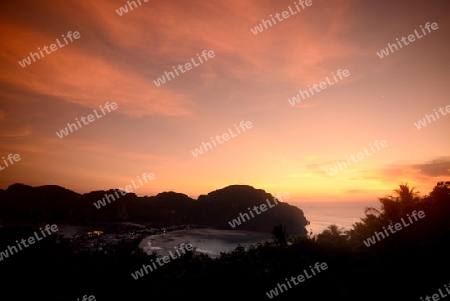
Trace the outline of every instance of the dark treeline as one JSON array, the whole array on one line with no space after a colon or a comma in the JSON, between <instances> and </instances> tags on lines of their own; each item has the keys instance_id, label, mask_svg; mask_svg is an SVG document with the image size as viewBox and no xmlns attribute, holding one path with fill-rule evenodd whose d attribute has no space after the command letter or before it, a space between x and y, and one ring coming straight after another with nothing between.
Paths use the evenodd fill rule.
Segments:
<instances>
[{"instance_id":1,"label":"dark treeline","mask_svg":"<svg viewBox=\"0 0 450 301\"><path fill-rule=\"evenodd\" d=\"M393 196L380 198L381 210L366 208L366 217L345 233L333 224L315 238L305 235L288 237L289 228L279 223L272 226L273 241L253 246L248 251L240 247L215 259L189 252L181 258L174 260L135 281L130 275L153 258L141 252L135 244L122 243L110 253L73 253L68 239L59 240L53 236L1 262L3 290L11 289L19 300L30 297L34 300L73 300L86 294L96 296L97 300L139 300L143 299L188 300L225 300L229 298L256 300L268 300L266 293L293 276L297 277L305 269L317 262L327 262L328 269L280 294L274 300L417 300L427 295L431 296L450 282L449 270L450 232L450 182L439 182L426 197L418 197L414 189L402 184ZM409 225L368 247L363 242L370 237L399 222L403 218ZM10 230L3 228L0 237L12 239L20 233L23 238L33 230L28 228ZM413 212L423 211L425 216L412 224L405 218ZM23 291L12 290L12 284L17 284Z\"/></svg>"}]
</instances>

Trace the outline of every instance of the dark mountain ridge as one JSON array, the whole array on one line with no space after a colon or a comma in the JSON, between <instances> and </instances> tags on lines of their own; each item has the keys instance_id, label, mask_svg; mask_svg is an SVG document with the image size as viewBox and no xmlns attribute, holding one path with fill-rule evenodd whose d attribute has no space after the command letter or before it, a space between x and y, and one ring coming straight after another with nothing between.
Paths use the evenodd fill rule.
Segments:
<instances>
[{"instance_id":1,"label":"dark mountain ridge","mask_svg":"<svg viewBox=\"0 0 450 301\"><path fill-rule=\"evenodd\" d=\"M149 226L162 227L191 224L222 229L248 230L268 232L277 224L281 223L286 226L291 235L307 234L305 227L308 223L301 209L283 202L261 189L256 189L247 185L233 185L213 191L205 195L200 195L197 200L191 198L184 194L171 191L159 193L155 196L138 197L133 193L120 192L112 189L105 191L93 191L83 194L79 194L68 189L55 185L47 185L35 187L22 184L13 184L5 190L0 190L0 219L6 224L31 224L56 222L73 223L101 223L134 222ZM250 218L233 229L228 222L239 217L241 213L246 213ZM258 207L269 202L273 205L264 212L255 213L254 206ZM99 205L98 201L103 199L106 205ZM104 196L108 195L109 203ZM93 203L98 203L98 209ZM254 217L248 211L252 210Z\"/></svg>"}]
</instances>

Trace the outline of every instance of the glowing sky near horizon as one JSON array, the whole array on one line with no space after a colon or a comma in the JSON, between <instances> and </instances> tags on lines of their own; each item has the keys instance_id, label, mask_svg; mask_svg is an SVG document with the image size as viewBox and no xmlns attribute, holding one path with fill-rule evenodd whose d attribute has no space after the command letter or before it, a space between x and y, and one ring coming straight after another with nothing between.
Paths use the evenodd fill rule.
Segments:
<instances>
[{"instance_id":1,"label":"glowing sky near horizon","mask_svg":"<svg viewBox=\"0 0 450 301\"><path fill-rule=\"evenodd\" d=\"M294 200L369 200L389 194L401 183L407 182L426 195L438 181L450 180L450 116L444 116L419 130L413 125L435 110L450 105L448 82L450 75L450 25L448 1L331 1L314 0L312 5L256 35L249 31L271 15L288 10L294 1L247 0L243 1L150 1L119 17L116 11L127 1L37 1L3 1L0 5L0 29L2 33L0 57L0 157L18 153L22 159L0 171L0 188L5 189L15 182L34 186L50 184L59 185L80 193L125 186L145 172L155 174L155 179L133 191L138 195L153 195L165 191L181 192L193 197L234 184L247 184L270 193L289 192ZM189 62L204 50L213 50L216 56L159 87L152 82L176 65ZM78 31L81 37L24 68L17 63L39 48L50 45L70 31ZM61 139L55 134L78 118L91 114L107 102L117 102L118 108ZM332 76L339 69L347 69L351 75L293 106L287 101L299 92ZM377 141L387 140L388 146L332 176L324 171ZM440 28L381 59L375 53L418 30L428 22L436 22ZM227 132L242 121L250 121L254 126L195 158L191 152L216 136Z\"/></svg>"}]
</instances>

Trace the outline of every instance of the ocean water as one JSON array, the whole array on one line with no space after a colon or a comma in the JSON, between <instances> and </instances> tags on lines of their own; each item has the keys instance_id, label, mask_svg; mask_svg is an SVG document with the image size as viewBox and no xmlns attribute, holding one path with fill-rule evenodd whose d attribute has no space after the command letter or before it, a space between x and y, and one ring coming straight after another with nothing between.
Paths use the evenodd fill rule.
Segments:
<instances>
[{"instance_id":1,"label":"ocean water","mask_svg":"<svg viewBox=\"0 0 450 301\"><path fill-rule=\"evenodd\" d=\"M204 228L202 229L181 230L168 232L163 235L152 235L143 239L139 245L140 248L149 255L156 251L157 256L163 256L168 255L171 250L173 254L176 248L179 248L180 244L190 244L194 247L196 252L206 254L213 258L219 256L221 252L229 252L235 249L239 244L244 247L248 247L269 240L271 237L270 233L264 233L251 231L229 230L220 230Z\"/></svg>"},{"instance_id":2,"label":"ocean water","mask_svg":"<svg viewBox=\"0 0 450 301\"><path fill-rule=\"evenodd\" d=\"M335 224L339 227L345 230L350 230L355 222L359 222L365 215L365 207L373 207L380 210L380 205L379 201L374 201L358 202L352 201L354 202L296 202L290 204L299 208L303 211L306 218L311 223L306 228L310 234L311 231L313 236L319 234L331 224Z\"/></svg>"},{"instance_id":3,"label":"ocean water","mask_svg":"<svg viewBox=\"0 0 450 301\"><path fill-rule=\"evenodd\" d=\"M196 247L196 251L214 257L220 256L220 252L229 252L235 249L239 244L245 247L259 242L263 242L271 239L270 233L262 233L249 231L229 230L198 229L167 232L164 236L160 235L152 235L143 239L139 245L141 249L149 255L154 251L159 256L167 255L170 250L172 251L182 243L189 243ZM378 200L371 202L299 202L290 204L299 208L304 212L306 219L311 222L306 228L314 236L319 234L331 224L335 224L339 227L345 230L350 230L353 224L365 216L364 212L366 207L380 208Z\"/></svg>"}]
</instances>

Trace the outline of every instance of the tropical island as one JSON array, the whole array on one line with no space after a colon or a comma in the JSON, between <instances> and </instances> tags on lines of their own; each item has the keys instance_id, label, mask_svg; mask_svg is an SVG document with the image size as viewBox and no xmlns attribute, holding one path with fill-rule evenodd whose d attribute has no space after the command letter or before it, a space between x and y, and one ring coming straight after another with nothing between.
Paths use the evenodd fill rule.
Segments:
<instances>
[{"instance_id":1,"label":"tropical island","mask_svg":"<svg viewBox=\"0 0 450 301\"><path fill-rule=\"evenodd\" d=\"M137 279L131 278L131 273L158 259L156 254L148 256L139 246L138 237L119 240L115 245L107 250L73 250L71 239L52 235L9 258L4 258L0 263L4 275L9 275L6 283L23 282L32 285L25 294L36 295L40 288L51 283L52 289L47 291L52 300L70 300L84 294L92 294L99 300L137 300L145 296L171 299L192 297L198 300L239 297L257 299L276 298L289 300L307 298L318 300L404 300L425 297L444 289L443 276L435 270L447 271L450 266L448 259L450 227L450 182L438 182L430 193L423 197L406 184L400 184L391 196L379 198L381 209L365 208L365 217L346 232L333 224L317 236L309 236L303 229L308 222L300 209L281 203L264 213L268 219L263 223L254 218L241 225L253 230L261 230L270 225L271 240L248 248L240 247L215 259L192 251L187 251L156 270ZM32 223L39 225L44 218L51 222L59 215L59 220L110 223L129 221L142 221L146 214L151 215L156 224L165 225L191 222L221 228L238 213L268 197L264 191L245 186L232 186L212 192L193 201L184 195L171 192L147 198L141 198L131 195L98 211L91 203L105 192L96 192L80 195L60 187L32 187L16 183L0 193L0 209L2 222L0 250L5 250L10 242L19 237L28 237L34 230ZM401 231L394 231L399 223L403 224ZM275 214L284 218L280 223ZM230 290L224 290L224 284L229 286ZM241 199L232 199L241 194Z\"/></svg>"}]
</instances>

